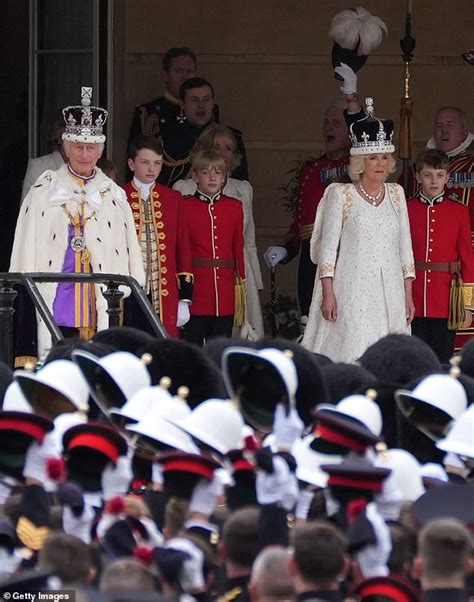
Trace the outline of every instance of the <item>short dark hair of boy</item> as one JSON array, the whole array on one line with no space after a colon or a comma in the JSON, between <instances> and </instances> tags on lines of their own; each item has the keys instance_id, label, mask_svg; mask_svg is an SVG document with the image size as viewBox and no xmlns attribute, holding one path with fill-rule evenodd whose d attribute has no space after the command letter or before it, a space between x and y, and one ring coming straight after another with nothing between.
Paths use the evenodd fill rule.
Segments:
<instances>
[{"instance_id":1,"label":"short dark hair of boy","mask_svg":"<svg viewBox=\"0 0 474 602\"><path fill-rule=\"evenodd\" d=\"M218 152L214 150L203 150L198 152L192 156L191 167L192 171L198 172L204 169L211 169L213 168L220 171L225 172L227 171L226 164L224 157Z\"/></svg>"},{"instance_id":2,"label":"short dark hair of boy","mask_svg":"<svg viewBox=\"0 0 474 602\"><path fill-rule=\"evenodd\" d=\"M148 568L138 561L131 558L120 558L105 567L100 580L100 591L109 594L128 592L151 592L155 590L155 582L153 576Z\"/></svg>"},{"instance_id":3,"label":"short dark hair of boy","mask_svg":"<svg viewBox=\"0 0 474 602\"><path fill-rule=\"evenodd\" d=\"M162 156L164 152L163 147L161 140L157 139L152 136L136 136L131 142L129 146L128 153L128 158L134 161L140 150L145 149L150 150L154 152L158 155Z\"/></svg>"},{"instance_id":4,"label":"short dark hair of boy","mask_svg":"<svg viewBox=\"0 0 474 602\"><path fill-rule=\"evenodd\" d=\"M320 521L309 521L304 524L296 527L292 536L294 552L294 561L297 569L303 580L320 588L327 588L334 584L344 569L347 545L345 538L333 525Z\"/></svg>"},{"instance_id":5,"label":"short dark hair of boy","mask_svg":"<svg viewBox=\"0 0 474 602\"><path fill-rule=\"evenodd\" d=\"M192 89L201 88L207 86L210 88L213 99L215 95L214 93L214 89L212 85L209 81L204 78L200 77L194 77L186 80L181 84L179 90L179 94L180 98L184 101L186 97L187 92Z\"/></svg>"},{"instance_id":6,"label":"short dark hair of boy","mask_svg":"<svg viewBox=\"0 0 474 602\"><path fill-rule=\"evenodd\" d=\"M181 56L187 56L191 57L194 62L195 68L197 67L197 57L195 53L188 47L173 47L166 52L163 57L162 62L162 69L167 72L171 69L172 60Z\"/></svg>"},{"instance_id":7,"label":"short dark hair of boy","mask_svg":"<svg viewBox=\"0 0 474 602\"><path fill-rule=\"evenodd\" d=\"M422 576L427 580L461 580L465 578L471 552L471 542L469 530L458 520L451 518L441 518L427 522L419 534L418 543L418 554L422 563Z\"/></svg>"},{"instance_id":8,"label":"short dark hair of boy","mask_svg":"<svg viewBox=\"0 0 474 602\"><path fill-rule=\"evenodd\" d=\"M226 560L236 565L247 568L250 570L259 551L259 526L260 510L255 507L244 507L232 513L228 520L225 522L222 534L222 541L225 552Z\"/></svg>"},{"instance_id":9,"label":"short dark hair of boy","mask_svg":"<svg viewBox=\"0 0 474 602\"><path fill-rule=\"evenodd\" d=\"M50 572L55 575L61 580L63 584L82 584L87 585L91 577L91 570L93 567L91 553L89 546L80 539L74 536L63 533L56 532L49 535L46 539L42 548L39 552L38 561L38 569Z\"/></svg>"},{"instance_id":10,"label":"short dark hair of boy","mask_svg":"<svg viewBox=\"0 0 474 602\"><path fill-rule=\"evenodd\" d=\"M415 164L415 169L418 174L425 165L432 168L437 169L449 170L449 158L447 154L443 151L436 149L429 149L420 152L417 156Z\"/></svg>"}]
</instances>

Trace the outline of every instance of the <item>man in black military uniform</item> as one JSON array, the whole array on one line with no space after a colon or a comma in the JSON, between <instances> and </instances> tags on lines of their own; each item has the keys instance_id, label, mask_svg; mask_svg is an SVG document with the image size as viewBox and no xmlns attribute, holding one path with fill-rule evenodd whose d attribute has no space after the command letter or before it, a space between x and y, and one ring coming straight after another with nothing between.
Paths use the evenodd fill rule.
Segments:
<instances>
[{"instance_id":1,"label":"man in black military uniform","mask_svg":"<svg viewBox=\"0 0 474 602\"><path fill-rule=\"evenodd\" d=\"M179 94L185 118L173 126L162 128L161 135L164 149L163 164L162 170L158 178L158 182L170 187L177 181L186 177L191 166L190 151L199 136L209 125L215 121L213 112L215 107L213 85L207 80L200 77L194 77L184 81L180 87ZM238 151L242 158L239 167L231 173L232 177L243 180L248 179L248 173L246 155L241 132L234 128L230 128L237 138Z\"/></svg>"},{"instance_id":2,"label":"man in black military uniform","mask_svg":"<svg viewBox=\"0 0 474 602\"><path fill-rule=\"evenodd\" d=\"M166 86L166 90L164 95L136 107L129 133L129 144L137 135L150 135L158 138L160 132L184 119L184 114L181 108L179 96L180 85L187 79L194 77L197 65L197 58L195 53L188 47L170 48L165 54L162 61L162 78Z\"/></svg>"}]
</instances>

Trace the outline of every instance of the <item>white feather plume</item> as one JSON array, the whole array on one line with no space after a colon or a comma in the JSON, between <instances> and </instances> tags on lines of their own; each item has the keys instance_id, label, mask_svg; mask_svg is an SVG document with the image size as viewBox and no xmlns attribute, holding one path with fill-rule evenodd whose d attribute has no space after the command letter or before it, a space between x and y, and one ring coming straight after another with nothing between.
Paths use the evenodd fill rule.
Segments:
<instances>
[{"instance_id":1,"label":"white feather plume","mask_svg":"<svg viewBox=\"0 0 474 602\"><path fill-rule=\"evenodd\" d=\"M374 50L381 44L383 37L383 32L388 35L388 30L386 24L378 17L374 16L368 11L362 7L358 7L354 9L344 10L335 15L332 20L329 35L333 40L343 48L354 50L360 42L360 54L367 55Z\"/></svg>"}]
</instances>

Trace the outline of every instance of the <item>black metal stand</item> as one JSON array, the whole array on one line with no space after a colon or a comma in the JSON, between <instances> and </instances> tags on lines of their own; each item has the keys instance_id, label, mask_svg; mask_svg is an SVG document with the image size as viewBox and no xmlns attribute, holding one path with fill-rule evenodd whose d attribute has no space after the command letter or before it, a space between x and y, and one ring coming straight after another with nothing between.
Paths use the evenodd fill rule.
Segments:
<instances>
[{"instance_id":1,"label":"black metal stand","mask_svg":"<svg viewBox=\"0 0 474 602\"><path fill-rule=\"evenodd\" d=\"M103 291L103 295L107 302L108 306L106 312L109 317L109 327L116 327L120 326L120 321L121 313L120 302L124 295L124 294L119 288L118 283L111 281L107 282L107 287L105 291Z\"/></svg>"},{"instance_id":2,"label":"black metal stand","mask_svg":"<svg viewBox=\"0 0 474 602\"><path fill-rule=\"evenodd\" d=\"M15 311L13 303L18 293L15 288L12 287L9 282L5 280L0 280L0 360L11 367L13 360L13 316Z\"/></svg>"}]
</instances>

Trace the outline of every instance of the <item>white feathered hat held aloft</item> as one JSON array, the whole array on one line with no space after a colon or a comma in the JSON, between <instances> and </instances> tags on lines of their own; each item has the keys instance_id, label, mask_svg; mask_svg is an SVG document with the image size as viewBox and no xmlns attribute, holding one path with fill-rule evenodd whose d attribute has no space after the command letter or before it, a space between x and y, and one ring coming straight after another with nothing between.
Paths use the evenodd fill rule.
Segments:
<instances>
[{"instance_id":1,"label":"white feathered hat held aloft","mask_svg":"<svg viewBox=\"0 0 474 602\"><path fill-rule=\"evenodd\" d=\"M383 39L383 33L388 34L388 30L384 21L378 17L374 16L368 11L362 7L344 10L336 14L332 20L329 32L329 37L334 40L332 55L333 68L342 63L348 64L355 71L357 71L366 63L367 55L374 51L381 43Z\"/></svg>"}]
</instances>

